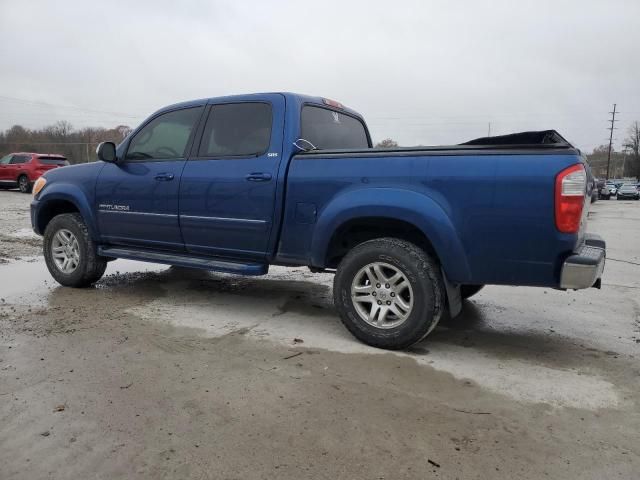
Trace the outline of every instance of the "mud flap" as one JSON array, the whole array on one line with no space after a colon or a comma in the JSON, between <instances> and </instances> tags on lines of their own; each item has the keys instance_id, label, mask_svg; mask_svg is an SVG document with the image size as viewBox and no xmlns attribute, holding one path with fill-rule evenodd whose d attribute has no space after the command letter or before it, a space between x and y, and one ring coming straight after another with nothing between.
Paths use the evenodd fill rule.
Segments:
<instances>
[{"instance_id":1,"label":"mud flap","mask_svg":"<svg viewBox=\"0 0 640 480\"><path fill-rule=\"evenodd\" d=\"M446 290L448 306L449 306L449 313L451 318L455 317L461 312L462 306L462 300L461 296L460 285L456 284L452 284L448 279L443 269L441 269L442 278L443 278Z\"/></svg>"}]
</instances>

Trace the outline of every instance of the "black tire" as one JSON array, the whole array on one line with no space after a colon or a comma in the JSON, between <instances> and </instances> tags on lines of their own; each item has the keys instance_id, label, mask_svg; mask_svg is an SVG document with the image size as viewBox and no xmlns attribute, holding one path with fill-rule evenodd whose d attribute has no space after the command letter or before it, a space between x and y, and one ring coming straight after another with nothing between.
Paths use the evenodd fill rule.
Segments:
<instances>
[{"instance_id":1,"label":"black tire","mask_svg":"<svg viewBox=\"0 0 640 480\"><path fill-rule=\"evenodd\" d=\"M461 295L462 299L467 299L478 293L481 289L483 289L485 285L461 285L460 290Z\"/></svg>"},{"instance_id":2,"label":"black tire","mask_svg":"<svg viewBox=\"0 0 640 480\"><path fill-rule=\"evenodd\" d=\"M445 306L444 286L439 267L436 261L420 248L410 242L393 238L381 238L364 242L351 250L340 262L334 280L334 302L343 323L352 334L364 343L375 347L394 350L407 348L427 336L439 322ZM351 287L358 273L366 266L377 261L390 265L402 273L409 283L412 291L413 306L403 322L392 328L380 328L366 322L357 311L351 296Z\"/></svg>"},{"instance_id":3,"label":"black tire","mask_svg":"<svg viewBox=\"0 0 640 480\"><path fill-rule=\"evenodd\" d=\"M106 270L107 262L105 258L97 255L96 245L90 237L86 224L80 214L76 213L60 214L53 218L46 227L44 235L43 250L47 268L56 281L64 286L81 288L89 286L101 278ZM77 238L79 249L79 261L77 266L71 273L64 273L58 266L53 258L52 245L55 236L62 228L69 231Z\"/></svg>"},{"instance_id":4,"label":"black tire","mask_svg":"<svg viewBox=\"0 0 640 480\"><path fill-rule=\"evenodd\" d=\"M20 192L28 194L29 193L31 193L32 189L32 185L29 181L28 177L23 174L18 177L18 178L17 182Z\"/></svg>"}]
</instances>

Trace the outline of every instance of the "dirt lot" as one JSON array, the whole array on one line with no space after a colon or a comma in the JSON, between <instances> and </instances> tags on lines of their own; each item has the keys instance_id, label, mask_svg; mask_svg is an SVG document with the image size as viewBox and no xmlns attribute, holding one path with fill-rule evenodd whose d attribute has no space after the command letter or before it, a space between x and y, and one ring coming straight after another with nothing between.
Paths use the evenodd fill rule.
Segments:
<instances>
[{"instance_id":1,"label":"dirt lot","mask_svg":"<svg viewBox=\"0 0 640 480\"><path fill-rule=\"evenodd\" d=\"M466 305L460 318L444 322L428 339L407 353L391 353L369 348L355 341L339 323L330 298L331 275L313 275L306 270L273 268L268 276L252 279L124 261L111 262L108 273L95 288L76 290L60 287L49 277L39 252L39 238L29 234L28 195L0 191L0 479L162 478L295 479L506 478L637 478L640 474L640 383L640 202L600 201L592 207L590 228L607 238L609 256L602 289L574 292L490 286Z\"/></svg>"}]
</instances>

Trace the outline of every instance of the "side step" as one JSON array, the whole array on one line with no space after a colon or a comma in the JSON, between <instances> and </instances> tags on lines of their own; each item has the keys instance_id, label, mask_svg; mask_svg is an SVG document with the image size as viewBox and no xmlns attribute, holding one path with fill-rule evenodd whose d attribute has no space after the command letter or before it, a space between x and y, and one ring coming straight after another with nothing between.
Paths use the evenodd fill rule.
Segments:
<instances>
[{"instance_id":1,"label":"side step","mask_svg":"<svg viewBox=\"0 0 640 480\"><path fill-rule=\"evenodd\" d=\"M98 254L106 257L119 258L178 266L190 268L195 268L249 276L265 275L268 271L268 264L262 263L249 263L235 262L207 257L193 256L185 254L153 251L131 248L98 246Z\"/></svg>"}]
</instances>

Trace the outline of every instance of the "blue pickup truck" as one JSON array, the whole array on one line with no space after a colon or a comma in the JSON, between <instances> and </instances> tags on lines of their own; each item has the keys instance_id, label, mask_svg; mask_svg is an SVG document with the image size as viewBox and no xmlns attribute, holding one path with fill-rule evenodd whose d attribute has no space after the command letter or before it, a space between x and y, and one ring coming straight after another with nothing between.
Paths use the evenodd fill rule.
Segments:
<instances>
[{"instance_id":1,"label":"blue pickup truck","mask_svg":"<svg viewBox=\"0 0 640 480\"><path fill-rule=\"evenodd\" d=\"M44 254L50 274L63 286L86 287L101 278L110 259L123 258L246 275L265 275L270 265L307 266L313 271L334 271L334 303L344 324L358 339L380 348L403 349L427 336L447 309L451 317L460 312L461 302L488 284L515 285L575 289L599 287L605 260L605 242L599 237L585 232L591 186L581 153L553 130L477 139L455 146L382 149L374 148L366 125L360 114L330 99L287 93L267 93L195 100L166 107L153 114L117 146L109 141L97 147L99 162L48 171L35 185L31 214L34 231L44 237Z\"/></svg>"}]
</instances>

